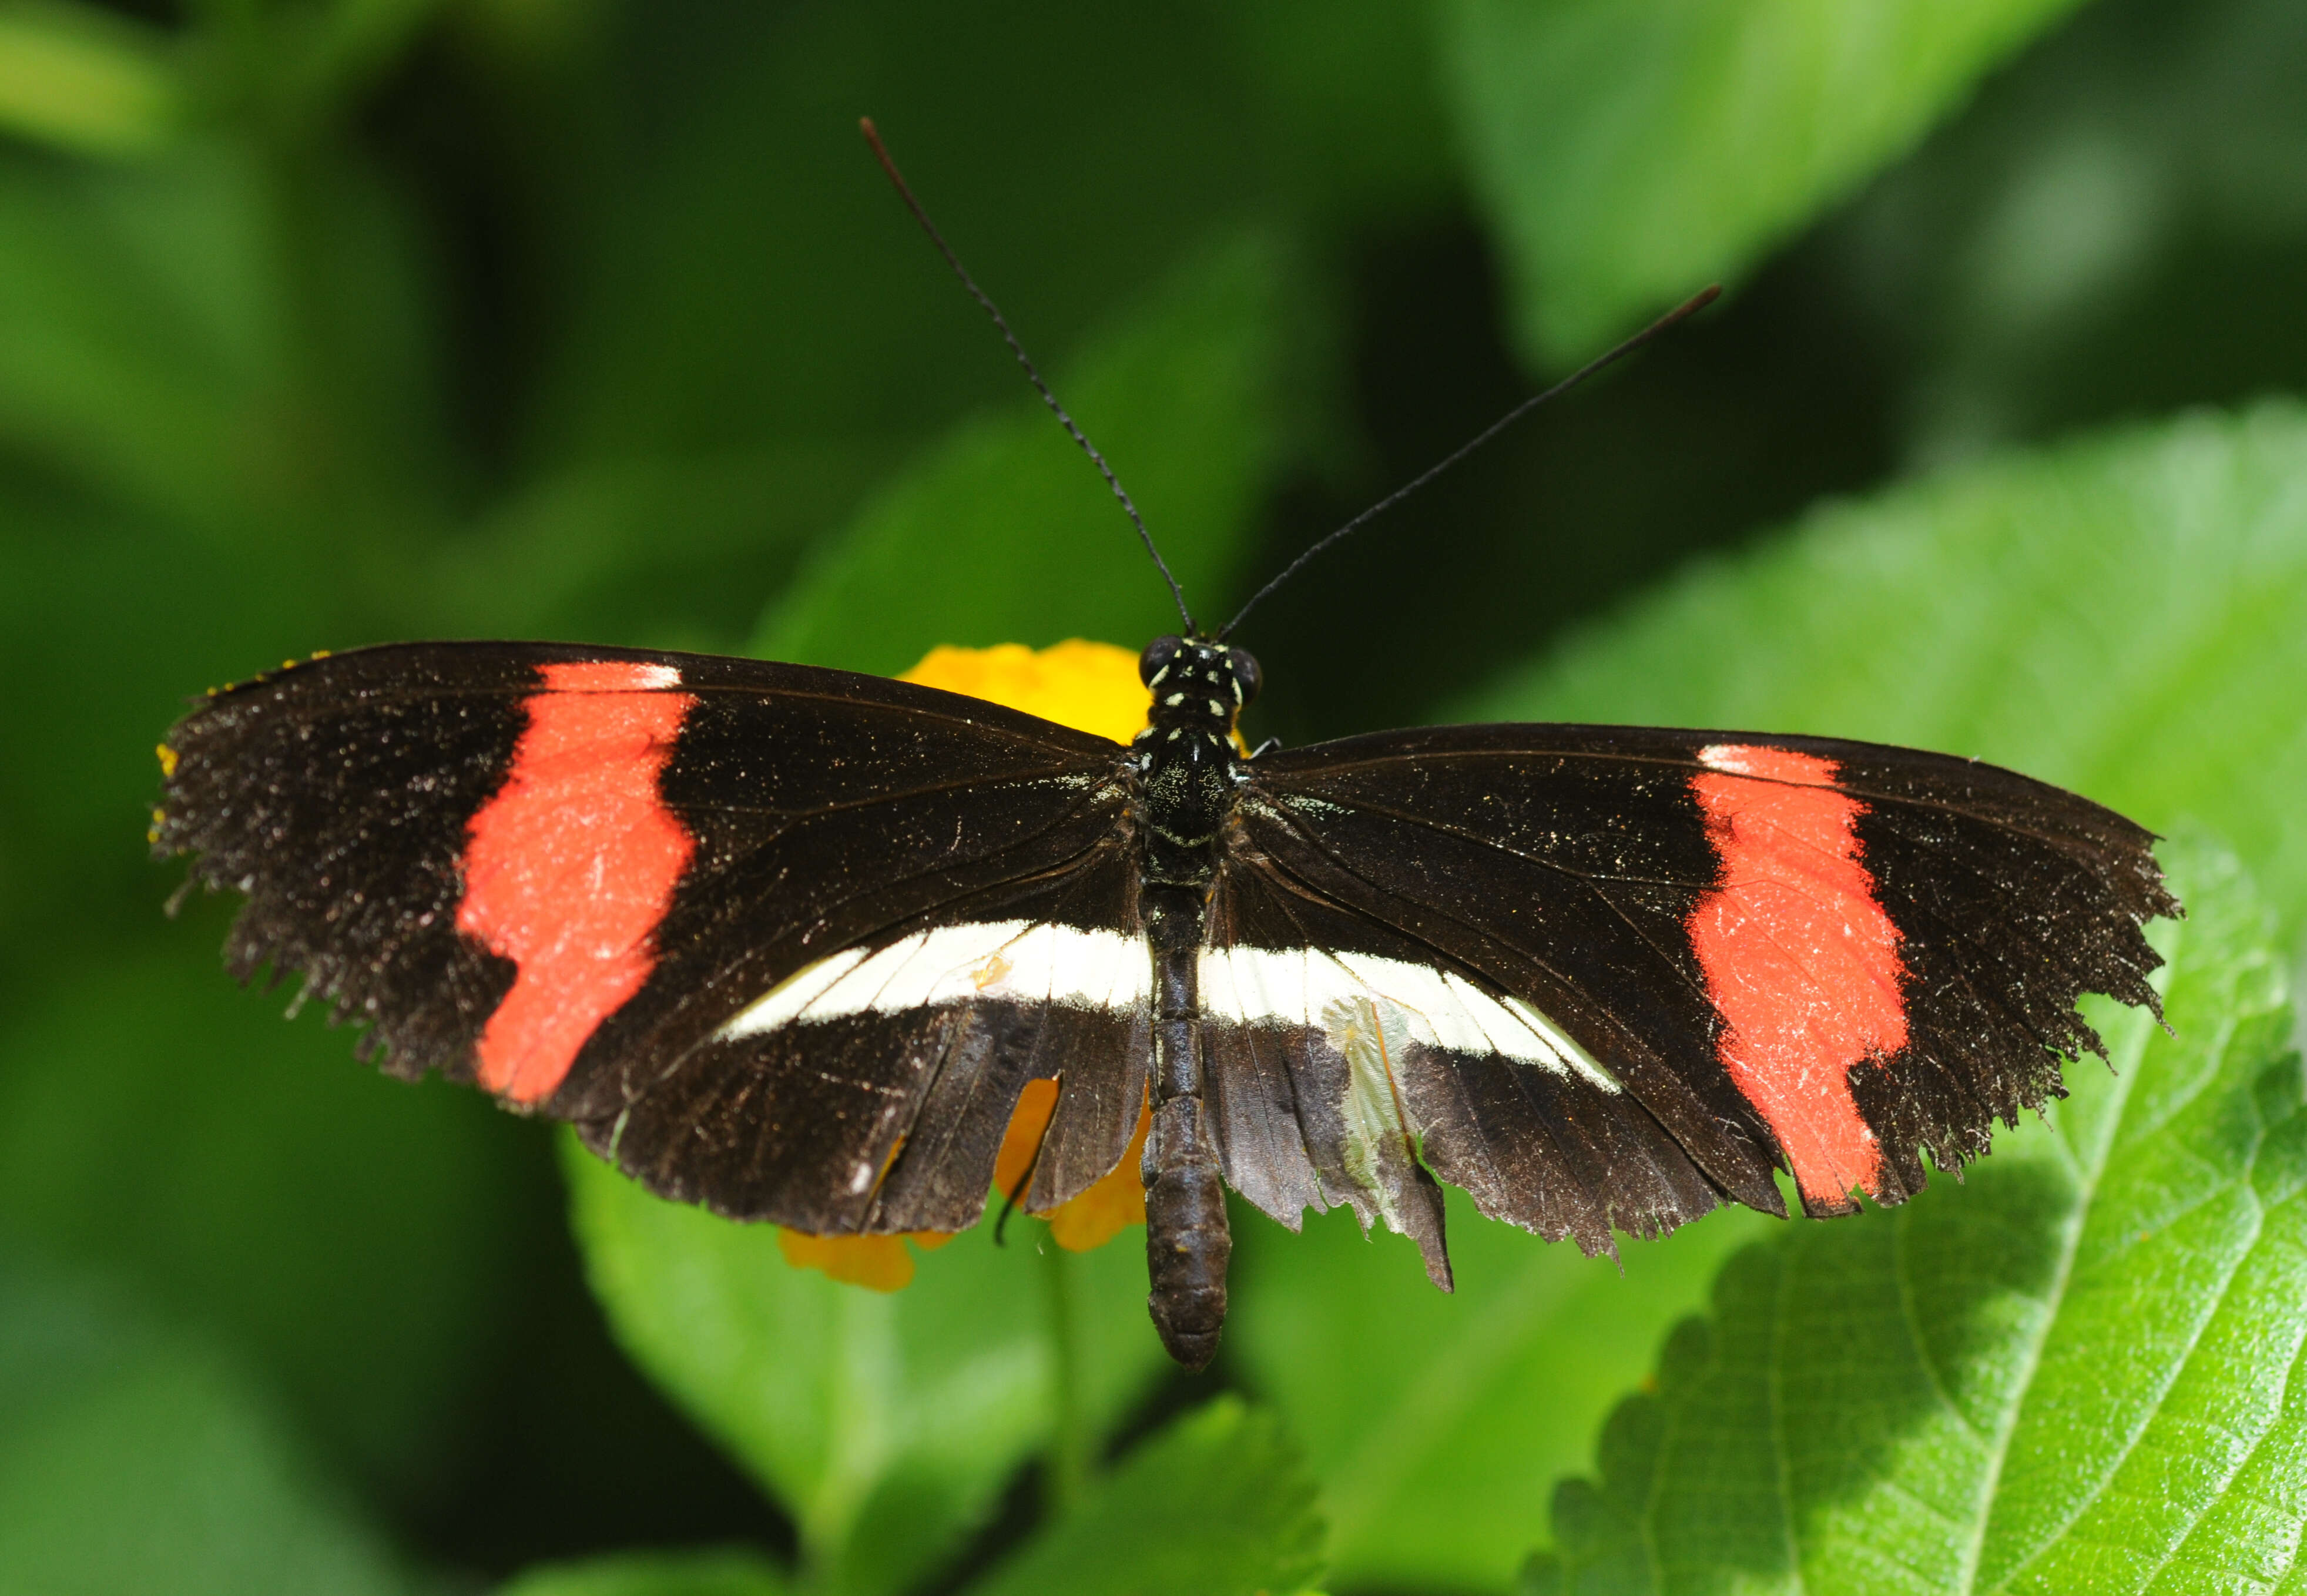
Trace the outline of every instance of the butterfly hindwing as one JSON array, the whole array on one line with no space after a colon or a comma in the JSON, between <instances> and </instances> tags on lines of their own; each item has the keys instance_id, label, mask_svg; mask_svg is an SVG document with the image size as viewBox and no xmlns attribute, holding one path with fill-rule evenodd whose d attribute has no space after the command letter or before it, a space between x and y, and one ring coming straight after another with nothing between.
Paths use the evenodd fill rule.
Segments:
<instances>
[{"instance_id":1,"label":"butterfly hindwing","mask_svg":"<svg viewBox=\"0 0 2307 1596\"><path fill-rule=\"evenodd\" d=\"M1044 876L941 904L933 911L840 947L766 988L699 1042L614 1051L610 1059L630 1061L609 1111L573 1114L588 1143L662 1195L700 1203L733 1217L773 1220L822 1234L965 1229L982 1214L1004 1133L1028 1081L1059 1081L1057 1109L1042 1141L1028 1206L1046 1209L1075 1196L1117 1166L1138 1123L1150 1050L1147 991L1150 966L1142 935L1130 922L1129 877L1111 843Z\"/></svg>"},{"instance_id":2,"label":"butterfly hindwing","mask_svg":"<svg viewBox=\"0 0 2307 1596\"><path fill-rule=\"evenodd\" d=\"M1422 1162L1402 1111L1397 1077L1410 1027L1399 1007L1355 975L1348 961L1383 929L1338 919L1308 928L1305 910L1321 917L1321 905L1293 905L1253 871L1236 869L1222 878L1210 909L1197 981L1208 1065L1205 1094L1221 1163L1228 1184L1261 1209L1295 1229L1303 1208L1352 1207L1366 1228L1379 1221L1418 1241L1430 1276L1446 1287L1450 1281L1440 1190Z\"/></svg>"},{"instance_id":3,"label":"butterfly hindwing","mask_svg":"<svg viewBox=\"0 0 2307 1596\"><path fill-rule=\"evenodd\" d=\"M1720 1198L1685 1150L1545 1017L1469 966L1376 919L1316 895L1265 860L1239 856L1213 904L1211 947L1204 958L1202 996L1213 1065L1212 1102L1230 1181L1261 1207L1294 1224L1296 1190L1261 1191L1273 1166L1291 1167L1270 1126L1279 1122L1302 1135L1321 1207L1343 1202L1419 1240L1437 1283L1447 1283L1439 1197L1425 1170L1467 1190L1482 1212L1597 1252L1610 1249L1612 1230L1652 1236L1711 1209ZM1255 1076L1232 1060L1274 1060Z\"/></svg>"}]
</instances>

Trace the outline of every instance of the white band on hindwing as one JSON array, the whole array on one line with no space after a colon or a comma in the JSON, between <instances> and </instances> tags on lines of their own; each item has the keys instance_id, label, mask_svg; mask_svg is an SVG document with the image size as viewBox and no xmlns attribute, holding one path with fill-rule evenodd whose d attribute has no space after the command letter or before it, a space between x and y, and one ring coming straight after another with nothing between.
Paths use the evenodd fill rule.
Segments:
<instances>
[{"instance_id":1,"label":"white band on hindwing","mask_svg":"<svg viewBox=\"0 0 2307 1596\"><path fill-rule=\"evenodd\" d=\"M876 951L846 950L802 968L725 1024L717 1035L726 1041L763 1034L793 1023L810 1023L869 1014L890 1014L982 1000L1053 1003L1068 1007L1135 1013L1151 992L1151 963L1144 937L1021 920L939 926L913 934Z\"/></svg>"},{"instance_id":2,"label":"white band on hindwing","mask_svg":"<svg viewBox=\"0 0 2307 1596\"><path fill-rule=\"evenodd\" d=\"M1274 949L1239 947L1204 950L1200 970L1202 1008L1206 1017L1250 1025L1281 1024L1329 1031L1335 1006L1375 1003L1407 1015L1409 1039L1440 1050L1477 1055L1494 1054L1562 1075L1574 1075L1605 1091L1617 1093L1619 1086L1583 1050L1530 1005L1512 997L1495 998L1456 974L1429 965L1358 953L1309 948Z\"/></svg>"},{"instance_id":3,"label":"white band on hindwing","mask_svg":"<svg viewBox=\"0 0 2307 1596\"><path fill-rule=\"evenodd\" d=\"M1150 996L1153 963L1141 936L1021 919L929 928L874 951L845 950L806 966L725 1023L717 1038L733 1041L799 1025L984 1000L1033 1002L1119 1013L1139 1012ZM1338 1004L1378 1004L1406 1016L1409 1039L1446 1051L1505 1057L1617 1094L1619 1086L1582 1049L1538 1011L1516 998L1493 996L1456 974L1425 965L1345 951L1239 948L1203 949L1199 967L1200 1008L1205 1021L1242 1025L1308 1027L1326 1034Z\"/></svg>"}]
</instances>

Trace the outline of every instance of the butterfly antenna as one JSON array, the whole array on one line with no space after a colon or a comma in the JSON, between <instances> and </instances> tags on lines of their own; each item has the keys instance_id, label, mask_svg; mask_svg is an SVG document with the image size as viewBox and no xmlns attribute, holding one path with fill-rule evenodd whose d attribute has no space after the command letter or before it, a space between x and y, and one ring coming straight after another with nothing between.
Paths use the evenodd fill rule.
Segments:
<instances>
[{"instance_id":1,"label":"butterfly antenna","mask_svg":"<svg viewBox=\"0 0 2307 1596\"><path fill-rule=\"evenodd\" d=\"M1501 433L1531 410L1572 389L1658 337L1714 301L1721 292L1720 284L1711 285L1639 332L1551 386L1519 403L1478 435L1409 482L1308 547L1255 594L1216 635L1218 642L1228 639L1257 604L1275 591L1317 555L1422 488Z\"/></svg>"},{"instance_id":2,"label":"butterfly antenna","mask_svg":"<svg viewBox=\"0 0 2307 1596\"><path fill-rule=\"evenodd\" d=\"M887 150L871 118L860 117L862 133L901 199L963 285L994 323L1042 399L1100 472L1136 530L1149 555L1172 593L1188 635L1194 634L1195 626L1180 587L1163 559L1136 507L1111 467L1056 398L995 304L975 281L913 193Z\"/></svg>"}]
</instances>

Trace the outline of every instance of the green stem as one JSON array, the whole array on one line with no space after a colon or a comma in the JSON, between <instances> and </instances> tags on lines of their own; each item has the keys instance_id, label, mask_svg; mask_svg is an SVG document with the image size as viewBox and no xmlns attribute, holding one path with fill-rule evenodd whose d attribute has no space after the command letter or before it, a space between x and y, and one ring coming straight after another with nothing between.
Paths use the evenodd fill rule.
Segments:
<instances>
[{"instance_id":1,"label":"green stem","mask_svg":"<svg viewBox=\"0 0 2307 1596\"><path fill-rule=\"evenodd\" d=\"M1052 1515L1064 1515L1080 1502L1093 1470L1082 1387L1084 1372L1076 1259L1045 1234L1038 1242L1043 1256L1052 1352L1053 1415L1045 1469Z\"/></svg>"}]
</instances>

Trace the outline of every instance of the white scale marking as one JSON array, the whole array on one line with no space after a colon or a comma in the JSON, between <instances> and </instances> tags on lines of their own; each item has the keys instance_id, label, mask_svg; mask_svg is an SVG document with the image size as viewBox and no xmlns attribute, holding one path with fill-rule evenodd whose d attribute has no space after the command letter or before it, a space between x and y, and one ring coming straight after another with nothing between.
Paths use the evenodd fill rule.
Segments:
<instances>
[{"instance_id":1,"label":"white scale marking","mask_svg":"<svg viewBox=\"0 0 2307 1596\"><path fill-rule=\"evenodd\" d=\"M1323 1028L1325 1010L1337 1001L1363 1002L1375 999L1408 1012L1412 1040L1448 1051L1498 1055L1562 1075L1574 1075L1614 1094L1620 1087L1586 1052L1531 1006L1514 998L1495 999L1463 978L1429 965L1341 950L1235 948L1204 950L1199 974L1205 1016L1244 1025L1280 1024Z\"/></svg>"},{"instance_id":2,"label":"white scale marking","mask_svg":"<svg viewBox=\"0 0 2307 1596\"><path fill-rule=\"evenodd\" d=\"M922 931L871 953L846 949L802 968L724 1025L717 1038L733 1041L802 1024L989 1000L1042 1002L1117 1013L1136 1013L1150 1000L1152 957L1142 936L1012 919ZM1202 951L1198 981L1203 1015L1214 1023L1325 1028L1325 1012L1337 1003L1380 1002L1407 1013L1412 1040L1450 1051L1502 1056L1617 1093L1620 1087L1583 1050L1536 1009L1517 999L1494 997L1459 975L1424 965L1339 950L1233 948Z\"/></svg>"},{"instance_id":3,"label":"white scale marking","mask_svg":"<svg viewBox=\"0 0 2307 1596\"><path fill-rule=\"evenodd\" d=\"M717 1034L725 1041L764 1034L790 1024L819 1022L870 1013L888 1014L986 998L1045 1001L1070 1007L1133 1011L1144 1002L1151 988L1151 958L1143 938L1020 920L948 926L920 931L870 954L850 949L806 966L729 1021Z\"/></svg>"}]
</instances>

